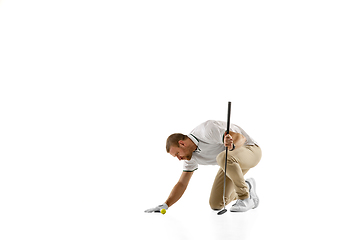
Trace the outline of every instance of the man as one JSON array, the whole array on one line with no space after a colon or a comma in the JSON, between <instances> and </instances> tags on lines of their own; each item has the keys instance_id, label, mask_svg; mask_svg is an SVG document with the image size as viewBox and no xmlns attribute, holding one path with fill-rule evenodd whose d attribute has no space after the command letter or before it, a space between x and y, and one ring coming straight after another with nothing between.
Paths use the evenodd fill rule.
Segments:
<instances>
[{"instance_id":1,"label":"man","mask_svg":"<svg viewBox=\"0 0 360 240\"><path fill-rule=\"evenodd\" d=\"M167 209L179 200L185 191L192 176L194 171L198 169L198 165L219 165L220 167L214 181L210 196L210 207L214 210L219 210L224 207L223 198L223 188L225 159L225 147L228 147L227 170L225 197L225 206L236 199L238 201L231 207L230 211L235 212L244 212L257 207L259 203L259 199L255 191L256 187L254 178L244 180L244 176L249 169L254 167L259 163L262 153L260 148L256 142L241 128L237 125L231 124L229 134L226 134L226 122L210 120L199 125L187 135L176 133L169 136L166 143L166 151L183 162L183 171L178 182L174 187L165 203L154 208L144 211L149 213L154 212L160 212L161 209Z\"/></svg>"}]
</instances>

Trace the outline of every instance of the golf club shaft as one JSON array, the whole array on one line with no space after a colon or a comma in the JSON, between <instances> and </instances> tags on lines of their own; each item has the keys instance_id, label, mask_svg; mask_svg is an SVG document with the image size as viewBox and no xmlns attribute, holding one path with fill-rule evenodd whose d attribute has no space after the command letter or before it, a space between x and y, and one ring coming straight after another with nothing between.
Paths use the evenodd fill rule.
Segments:
<instances>
[{"instance_id":1,"label":"golf club shaft","mask_svg":"<svg viewBox=\"0 0 360 240\"><path fill-rule=\"evenodd\" d=\"M226 147L225 152L225 160L224 175L224 179L223 194L223 198L224 210L218 213L220 215L226 212L226 208L225 210L226 205L225 196L226 178L227 163L228 147ZM230 122L231 106L231 102L228 102L228 106L227 123L227 130L225 135L229 134Z\"/></svg>"}]
</instances>

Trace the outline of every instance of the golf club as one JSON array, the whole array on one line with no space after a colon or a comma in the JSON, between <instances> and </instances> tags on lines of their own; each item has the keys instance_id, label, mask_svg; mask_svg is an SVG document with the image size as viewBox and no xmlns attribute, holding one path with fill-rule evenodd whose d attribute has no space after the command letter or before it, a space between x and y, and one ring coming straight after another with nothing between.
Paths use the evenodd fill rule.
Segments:
<instances>
[{"instance_id":1,"label":"golf club","mask_svg":"<svg viewBox=\"0 0 360 240\"><path fill-rule=\"evenodd\" d=\"M228 147L226 147L225 154L225 160L224 177L223 195L223 199L224 209L223 209L217 213L217 215L221 215L227 212L225 201L225 194L226 178L227 160L228 151ZM229 134L230 120L231 106L231 102L228 102L228 106L227 121L227 130L225 135Z\"/></svg>"}]
</instances>

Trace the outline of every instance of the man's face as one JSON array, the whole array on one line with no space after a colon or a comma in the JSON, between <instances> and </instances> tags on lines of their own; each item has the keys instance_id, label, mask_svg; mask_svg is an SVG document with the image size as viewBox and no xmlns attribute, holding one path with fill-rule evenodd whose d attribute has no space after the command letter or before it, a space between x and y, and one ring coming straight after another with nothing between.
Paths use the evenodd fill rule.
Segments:
<instances>
[{"instance_id":1,"label":"man's face","mask_svg":"<svg viewBox=\"0 0 360 240\"><path fill-rule=\"evenodd\" d=\"M170 149L169 153L174 157L176 157L180 160L190 160L192 156L192 154L191 150L188 149L190 148L179 141L179 147L173 146Z\"/></svg>"}]
</instances>

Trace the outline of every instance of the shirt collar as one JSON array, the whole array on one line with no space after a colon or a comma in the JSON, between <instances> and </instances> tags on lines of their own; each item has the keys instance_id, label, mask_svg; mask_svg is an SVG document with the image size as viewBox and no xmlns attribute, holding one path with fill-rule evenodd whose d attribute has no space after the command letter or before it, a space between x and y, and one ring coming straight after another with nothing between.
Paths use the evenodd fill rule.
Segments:
<instances>
[{"instance_id":1,"label":"shirt collar","mask_svg":"<svg viewBox=\"0 0 360 240\"><path fill-rule=\"evenodd\" d=\"M198 147L199 143L199 140L192 134L188 134L187 136L194 142L197 147L197 149L193 152L199 152L202 150Z\"/></svg>"}]
</instances>

